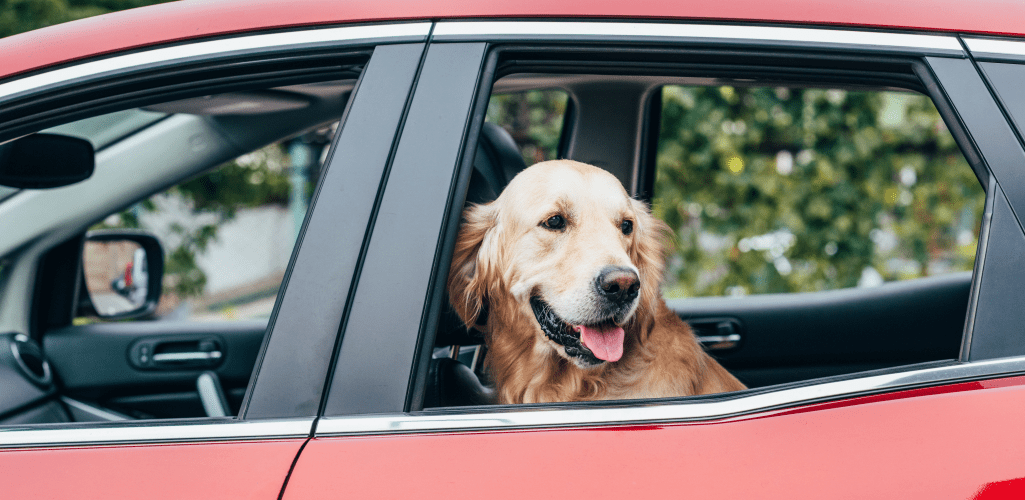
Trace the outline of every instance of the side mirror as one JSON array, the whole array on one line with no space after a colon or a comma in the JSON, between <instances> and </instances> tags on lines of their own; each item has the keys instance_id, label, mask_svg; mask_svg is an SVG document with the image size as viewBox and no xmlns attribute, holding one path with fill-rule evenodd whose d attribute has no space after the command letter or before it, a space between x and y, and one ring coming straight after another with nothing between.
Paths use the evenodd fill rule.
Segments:
<instances>
[{"instance_id":1,"label":"side mirror","mask_svg":"<svg viewBox=\"0 0 1025 500\"><path fill-rule=\"evenodd\" d=\"M89 178L93 173L95 165L95 156L92 144L84 139L54 134L36 133L0 145L0 185L15 188L43 189L60 187L76 183Z\"/></svg>"},{"instance_id":2,"label":"side mirror","mask_svg":"<svg viewBox=\"0 0 1025 500\"><path fill-rule=\"evenodd\" d=\"M164 262L161 244L155 236L148 232L135 230L114 229L91 231L87 233L83 252L84 296L89 299L87 304L79 306L78 315L92 315L109 320L137 318L151 315L156 311L161 292Z\"/></svg>"}]
</instances>

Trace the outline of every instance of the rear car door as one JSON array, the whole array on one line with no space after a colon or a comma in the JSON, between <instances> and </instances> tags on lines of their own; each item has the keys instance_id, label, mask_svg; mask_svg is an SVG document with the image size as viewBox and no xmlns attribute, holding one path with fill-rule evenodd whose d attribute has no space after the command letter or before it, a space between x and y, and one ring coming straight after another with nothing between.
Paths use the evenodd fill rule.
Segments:
<instances>
[{"instance_id":1,"label":"rear car door","mask_svg":"<svg viewBox=\"0 0 1025 500\"><path fill-rule=\"evenodd\" d=\"M5 140L90 117L140 107L169 109L166 116L126 133L97 155L97 172L86 182L47 192L5 192L0 210L6 228L0 282L0 322L33 358L4 359L4 390L0 420L0 467L21 481L7 486L10 496L132 497L165 498L277 497L290 467L309 434L318 411L345 300L387 161L431 23L399 23L244 34L150 49L126 55L117 54L0 83L0 132ZM268 318L239 323L153 320L115 323L73 320L78 304L72 298L84 275L80 261L85 230L148 196L268 142L292 137L331 121L340 122L327 150L308 207L296 215L297 240ZM206 417L208 397L196 379L203 371L220 377L229 401L226 416ZM245 114L236 110L287 101L303 93L298 111L281 109ZM173 415L126 411L124 406L110 407L126 398ZM236 107L224 114L211 108L190 112L188 103L216 101ZM156 348L184 344L185 350L167 349L161 365ZM240 384L242 400L232 407L232 384ZM55 202L67 205L56 215L51 208ZM149 166L128 176L131 166ZM210 364L194 364L198 353ZM33 378L33 368L47 375Z\"/></svg>"},{"instance_id":2,"label":"rear car door","mask_svg":"<svg viewBox=\"0 0 1025 500\"><path fill-rule=\"evenodd\" d=\"M433 495L514 498L558 495L612 497L673 494L733 497L861 498L899 493L917 498L982 496L1020 488L1023 433L1019 425L1025 363L1004 339L1020 339L1020 329L1013 326L1022 267L1014 265L1025 244L1016 214L1023 149L956 36L792 27L611 22L442 22L438 23L425 58L343 326L344 333L315 433L300 455L284 492L284 498L326 498L344 494L384 496ZM866 340L865 366L882 356L897 366L836 376L809 370L792 383L774 383L734 393L675 399L517 406L464 406L458 403L427 409L438 348L461 342L446 333L444 283L489 95L496 80L521 71L536 81L546 73L721 78L726 73L739 82L747 80L862 87L885 65L901 66L909 86L932 98L986 195L973 274L932 285L902 287L913 307L924 307L932 293L951 298L958 311L939 323L955 337L922 347L918 328L891 344ZM737 299L704 309L682 301L679 312L689 320L749 315L745 323L795 310L818 319L797 319L795 334L812 338L845 328L835 310L864 307L864 314L900 318L885 294L852 290L838 302L797 296L780 301ZM591 148L573 149L572 141L589 140L576 131L562 152L615 172L634 194L643 197L646 125L635 117L633 125L604 124L633 138L591 136ZM827 364L859 362L796 345L791 352L752 352L789 371L795 354ZM787 344L792 337L767 336L762 344L752 341L743 348ZM903 341L924 349L924 359L904 356ZM952 442L968 439L974 445L950 455ZM876 85L889 88L893 80L876 80Z\"/></svg>"}]
</instances>

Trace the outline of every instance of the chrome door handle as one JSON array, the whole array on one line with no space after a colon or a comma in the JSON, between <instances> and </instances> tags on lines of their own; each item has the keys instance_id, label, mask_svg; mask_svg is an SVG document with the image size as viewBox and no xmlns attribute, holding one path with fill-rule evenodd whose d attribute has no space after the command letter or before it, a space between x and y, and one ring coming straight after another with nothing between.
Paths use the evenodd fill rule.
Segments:
<instances>
[{"instance_id":1,"label":"chrome door handle","mask_svg":"<svg viewBox=\"0 0 1025 500\"><path fill-rule=\"evenodd\" d=\"M181 352L159 353L152 356L153 361L157 363L166 362L201 361L212 361L219 360L222 356L221 351L211 351L207 352Z\"/></svg>"},{"instance_id":2,"label":"chrome door handle","mask_svg":"<svg viewBox=\"0 0 1025 500\"><path fill-rule=\"evenodd\" d=\"M717 351L733 349L739 346L742 339L740 322L733 318L704 318L687 321L691 326L698 341L706 351Z\"/></svg>"},{"instance_id":3,"label":"chrome door handle","mask_svg":"<svg viewBox=\"0 0 1025 500\"><path fill-rule=\"evenodd\" d=\"M721 350L733 348L737 346L741 339L740 334L730 334L726 335L712 335L698 336L697 339L706 350Z\"/></svg>"},{"instance_id":4,"label":"chrome door handle","mask_svg":"<svg viewBox=\"0 0 1025 500\"><path fill-rule=\"evenodd\" d=\"M220 364L226 356L226 350L223 342L219 337L209 336L200 338L180 336L147 336L134 343L129 349L128 358L134 368L146 370L188 370L213 368Z\"/></svg>"}]
</instances>

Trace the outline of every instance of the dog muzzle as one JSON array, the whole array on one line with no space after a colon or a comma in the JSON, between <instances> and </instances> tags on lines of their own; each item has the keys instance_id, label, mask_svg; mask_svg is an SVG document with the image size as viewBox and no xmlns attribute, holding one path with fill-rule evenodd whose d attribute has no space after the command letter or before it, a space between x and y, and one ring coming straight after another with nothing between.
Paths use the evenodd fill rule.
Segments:
<instances>
[{"instance_id":1,"label":"dog muzzle","mask_svg":"<svg viewBox=\"0 0 1025 500\"><path fill-rule=\"evenodd\" d=\"M623 355L625 332L622 327L614 323L611 319L592 325L576 325L566 322L555 313L551 306L538 297L532 297L530 303L536 318L542 330L549 339L563 347L568 355L577 359L585 364L594 366L607 362L617 362Z\"/></svg>"}]
</instances>

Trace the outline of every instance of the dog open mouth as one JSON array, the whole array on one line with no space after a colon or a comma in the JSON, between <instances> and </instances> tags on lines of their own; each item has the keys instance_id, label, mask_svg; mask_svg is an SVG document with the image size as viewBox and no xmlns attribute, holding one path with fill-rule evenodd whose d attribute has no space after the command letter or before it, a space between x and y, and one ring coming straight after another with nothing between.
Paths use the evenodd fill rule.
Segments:
<instances>
[{"instance_id":1,"label":"dog open mouth","mask_svg":"<svg viewBox=\"0 0 1025 500\"><path fill-rule=\"evenodd\" d=\"M625 335L625 331L610 318L597 324L585 325L574 325L561 319L548 304L538 297L532 297L530 303L536 318L542 330L549 339L564 347L567 355L574 357L586 365L598 365L604 362L615 362L622 358Z\"/></svg>"}]
</instances>

